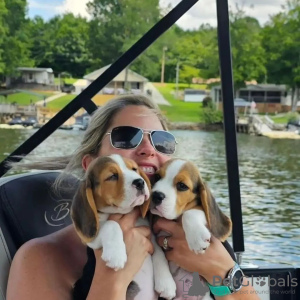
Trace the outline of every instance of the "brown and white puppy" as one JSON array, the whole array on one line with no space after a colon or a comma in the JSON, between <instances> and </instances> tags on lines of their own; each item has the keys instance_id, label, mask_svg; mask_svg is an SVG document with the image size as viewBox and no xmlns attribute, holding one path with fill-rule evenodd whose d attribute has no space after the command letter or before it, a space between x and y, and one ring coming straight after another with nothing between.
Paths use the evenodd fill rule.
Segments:
<instances>
[{"instance_id":1,"label":"brown and white puppy","mask_svg":"<svg viewBox=\"0 0 300 300\"><path fill-rule=\"evenodd\" d=\"M86 172L85 178L81 183L73 200L71 211L71 216L77 232L82 241L90 247L94 249L103 248L102 258L108 266L114 269L119 269L123 268L127 260L126 249L121 228L117 222L108 220L109 215L115 213L126 214L133 210L135 206L141 206L142 214L144 218L150 203L149 197L150 193L150 183L148 177L140 170L135 162L117 155L95 158L90 164Z\"/></svg>"},{"instance_id":2,"label":"brown and white puppy","mask_svg":"<svg viewBox=\"0 0 300 300\"><path fill-rule=\"evenodd\" d=\"M207 186L203 180L197 167L191 162L179 159L173 159L168 161L160 168L156 174L155 184L153 185L151 195L151 213L172 220L177 220L181 223L190 249L196 253L203 253L210 244L211 233L212 235L224 242L231 232L232 222L227 216L223 214ZM169 295L174 294L174 286L171 282L168 271L168 263L162 255L162 251L159 247L155 247L155 251L153 259L154 265L155 288L157 291L164 290ZM178 271L178 266L170 265L172 275ZM205 299L210 299L208 292ZM168 283L166 283L166 277L168 277ZM168 285L168 287L162 285Z\"/></svg>"}]
</instances>

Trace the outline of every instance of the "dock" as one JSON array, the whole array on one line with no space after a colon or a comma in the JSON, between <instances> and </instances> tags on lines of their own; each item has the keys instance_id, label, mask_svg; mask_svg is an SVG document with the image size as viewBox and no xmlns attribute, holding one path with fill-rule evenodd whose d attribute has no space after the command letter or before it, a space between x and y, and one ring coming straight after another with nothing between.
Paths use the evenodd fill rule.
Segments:
<instances>
[{"instance_id":1,"label":"dock","mask_svg":"<svg viewBox=\"0 0 300 300\"><path fill-rule=\"evenodd\" d=\"M296 131L295 132L287 131L285 130L285 126L279 124L275 124L268 116L263 116L254 115L248 116L240 117L236 119L236 131L239 133L251 134L254 135L263 136L274 139L300 139L300 133Z\"/></svg>"}]
</instances>

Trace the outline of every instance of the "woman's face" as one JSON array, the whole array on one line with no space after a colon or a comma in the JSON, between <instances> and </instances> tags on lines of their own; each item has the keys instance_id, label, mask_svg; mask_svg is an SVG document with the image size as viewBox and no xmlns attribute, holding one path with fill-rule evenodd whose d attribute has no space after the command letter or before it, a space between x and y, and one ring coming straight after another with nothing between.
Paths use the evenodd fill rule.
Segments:
<instances>
[{"instance_id":1,"label":"woman's face","mask_svg":"<svg viewBox=\"0 0 300 300\"><path fill-rule=\"evenodd\" d=\"M103 156L114 154L118 154L122 156L133 160L141 167L148 177L154 176L155 171L161 167L163 163L170 159L170 156L165 155L156 151L153 147L151 143L149 134L144 134L142 141L138 147L134 149L116 149L111 144L109 135L104 136L98 155ZM145 130L164 130L157 116L148 108L144 106L136 106L132 105L124 108L119 113L115 115L114 120L110 127L108 128L107 132L110 132L114 128L118 126L132 126L141 128Z\"/></svg>"}]
</instances>

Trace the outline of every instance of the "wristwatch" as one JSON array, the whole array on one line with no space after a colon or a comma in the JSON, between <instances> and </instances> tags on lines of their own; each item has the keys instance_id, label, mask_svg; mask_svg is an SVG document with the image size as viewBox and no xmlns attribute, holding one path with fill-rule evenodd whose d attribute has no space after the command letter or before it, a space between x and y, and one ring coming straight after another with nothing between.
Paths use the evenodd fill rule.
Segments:
<instances>
[{"instance_id":1,"label":"wristwatch","mask_svg":"<svg viewBox=\"0 0 300 300\"><path fill-rule=\"evenodd\" d=\"M245 275L237 263L235 263L234 267L229 271L227 275L222 281L222 285L215 286L208 283L207 284L212 294L216 296L224 296L229 295L238 291L243 287L243 279Z\"/></svg>"}]
</instances>

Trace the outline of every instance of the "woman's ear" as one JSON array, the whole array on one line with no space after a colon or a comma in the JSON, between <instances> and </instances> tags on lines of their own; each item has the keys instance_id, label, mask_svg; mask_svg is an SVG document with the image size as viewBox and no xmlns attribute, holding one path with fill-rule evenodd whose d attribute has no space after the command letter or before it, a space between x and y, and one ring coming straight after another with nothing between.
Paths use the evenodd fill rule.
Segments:
<instances>
[{"instance_id":1,"label":"woman's ear","mask_svg":"<svg viewBox=\"0 0 300 300\"><path fill-rule=\"evenodd\" d=\"M86 171L89 165L93 160L96 157L91 156L93 155L87 154L82 158L82 166L85 171Z\"/></svg>"},{"instance_id":2,"label":"woman's ear","mask_svg":"<svg viewBox=\"0 0 300 300\"><path fill-rule=\"evenodd\" d=\"M139 172L140 176L144 179L147 185L149 192L149 197L140 207L141 213L143 218L145 218L146 215L148 210L149 210L150 203L151 185L150 181L147 175L139 168Z\"/></svg>"},{"instance_id":3,"label":"woman's ear","mask_svg":"<svg viewBox=\"0 0 300 300\"><path fill-rule=\"evenodd\" d=\"M200 178L199 183L199 194L202 206L208 223L208 227L214 236L224 242L231 233L232 225L230 218L225 215L220 209L218 205L206 184Z\"/></svg>"},{"instance_id":4,"label":"woman's ear","mask_svg":"<svg viewBox=\"0 0 300 300\"><path fill-rule=\"evenodd\" d=\"M86 244L92 241L96 236L99 230L99 221L97 212L97 208L95 203L92 189L93 187L91 180L88 175L84 181L82 181L73 199L71 210L71 217L73 222L75 226L75 229L83 242Z\"/></svg>"}]
</instances>

